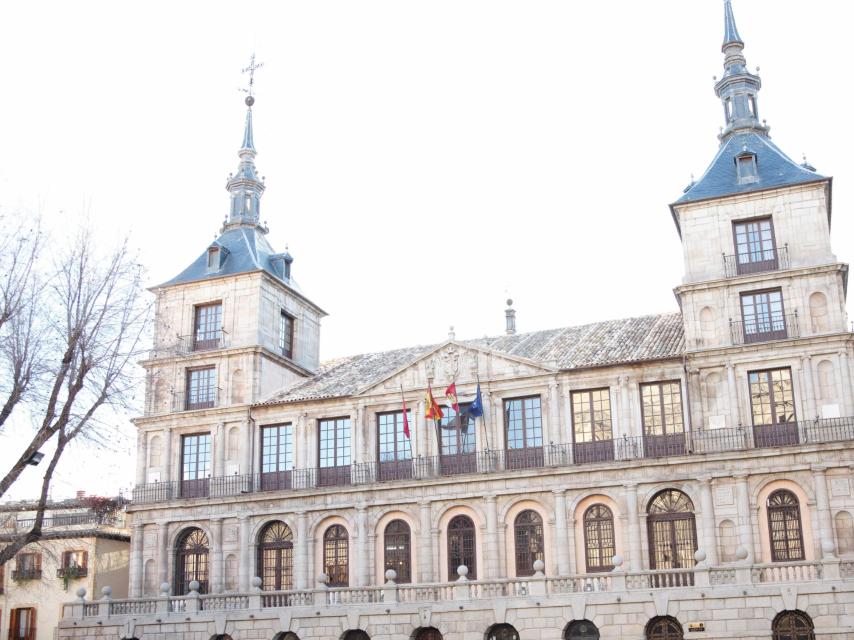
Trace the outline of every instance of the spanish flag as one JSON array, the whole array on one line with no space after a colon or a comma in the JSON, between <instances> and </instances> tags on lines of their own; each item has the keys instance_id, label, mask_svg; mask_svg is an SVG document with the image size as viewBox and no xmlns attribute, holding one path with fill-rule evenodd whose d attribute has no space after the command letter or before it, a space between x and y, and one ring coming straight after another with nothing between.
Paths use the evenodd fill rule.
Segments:
<instances>
[{"instance_id":1,"label":"spanish flag","mask_svg":"<svg viewBox=\"0 0 854 640\"><path fill-rule=\"evenodd\" d=\"M440 407L433 396L431 387L428 383L428 391L426 397L426 409L425 418L431 418L437 421L442 419L444 415Z\"/></svg>"}]
</instances>

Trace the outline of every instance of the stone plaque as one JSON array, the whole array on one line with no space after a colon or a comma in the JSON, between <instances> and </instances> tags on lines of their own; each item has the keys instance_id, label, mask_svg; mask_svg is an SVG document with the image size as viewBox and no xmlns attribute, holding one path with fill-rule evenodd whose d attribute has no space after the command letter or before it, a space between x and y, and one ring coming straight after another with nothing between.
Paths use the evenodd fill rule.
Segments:
<instances>
[{"instance_id":1,"label":"stone plaque","mask_svg":"<svg viewBox=\"0 0 854 640\"><path fill-rule=\"evenodd\" d=\"M830 478L830 488L832 496L846 496L850 495L850 483L848 478Z\"/></svg>"},{"instance_id":2,"label":"stone plaque","mask_svg":"<svg viewBox=\"0 0 854 640\"><path fill-rule=\"evenodd\" d=\"M718 486L714 488L714 501L716 505L732 505L734 501L733 488L730 484L723 486Z\"/></svg>"},{"instance_id":3,"label":"stone plaque","mask_svg":"<svg viewBox=\"0 0 854 640\"><path fill-rule=\"evenodd\" d=\"M225 542L236 542L238 538L238 527L235 525L227 525L223 527L223 536Z\"/></svg>"},{"instance_id":4,"label":"stone plaque","mask_svg":"<svg viewBox=\"0 0 854 640\"><path fill-rule=\"evenodd\" d=\"M158 537L156 531L145 531L143 535L143 543L145 548L155 548L157 545L157 541Z\"/></svg>"}]
</instances>

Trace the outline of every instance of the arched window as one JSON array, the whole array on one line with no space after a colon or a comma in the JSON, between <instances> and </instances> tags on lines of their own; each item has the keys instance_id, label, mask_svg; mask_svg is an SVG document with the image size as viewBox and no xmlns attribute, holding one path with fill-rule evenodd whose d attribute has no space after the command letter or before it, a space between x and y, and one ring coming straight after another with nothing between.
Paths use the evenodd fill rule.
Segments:
<instances>
[{"instance_id":1,"label":"arched window","mask_svg":"<svg viewBox=\"0 0 854 640\"><path fill-rule=\"evenodd\" d=\"M347 587L349 582L348 532L342 525L335 524L329 527L324 534L323 559L324 571L329 578L328 587Z\"/></svg>"},{"instance_id":2,"label":"arched window","mask_svg":"<svg viewBox=\"0 0 854 640\"><path fill-rule=\"evenodd\" d=\"M572 621L567 627L564 636L565 640L599 640L600 636L597 626L588 620Z\"/></svg>"},{"instance_id":3,"label":"arched window","mask_svg":"<svg viewBox=\"0 0 854 640\"><path fill-rule=\"evenodd\" d=\"M541 517L535 510L525 510L518 514L514 522L515 557L516 561L516 576L530 576L534 574L533 563L537 560L544 560L543 522Z\"/></svg>"},{"instance_id":4,"label":"arched window","mask_svg":"<svg viewBox=\"0 0 854 640\"><path fill-rule=\"evenodd\" d=\"M694 554L697 550L697 538L693 504L686 494L676 490L668 489L657 493L649 504L647 517L650 560L650 568L655 569L673 569L694 567Z\"/></svg>"},{"instance_id":5,"label":"arched window","mask_svg":"<svg viewBox=\"0 0 854 640\"><path fill-rule=\"evenodd\" d=\"M683 640L683 630L681 625L675 618L668 616L652 618L647 624L645 636L647 640Z\"/></svg>"},{"instance_id":6,"label":"arched window","mask_svg":"<svg viewBox=\"0 0 854 640\"><path fill-rule=\"evenodd\" d=\"M490 628L487 634L487 640L519 640L519 635L515 628L511 625L505 624L497 624Z\"/></svg>"},{"instance_id":7,"label":"arched window","mask_svg":"<svg viewBox=\"0 0 854 640\"><path fill-rule=\"evenodd\" d=\"M584 525L585 555L587 572L611 571L613 567L612 559L616 553L615 546L614 525L613 514L609 508L601 504L595 504L586 509L583 517Z\"/></svg>"},{"instance_id":8,"label":"arched window","mask_svg":"<svg viewBox=\"0 0 854 640\"><path fill-rule=\"evenodd\" d=\"M391 521L385 528L384 535L384 571L391 569L397 573L396 583L408 583L412 582L411 559L411 537L409 524L400 519Z\"/></svg>"},{"instance_id":9,"label":"arched window","mask_svg":"<svg viewBox=\"0 0 854 640\"><path fill-rule=\"evenodd\" d=\"M815 640L814 626L810 617L806 614L800 611L784 611L777 615L772 624L773 640Z\"/></svg>"},{"instance_id":10,"label":"arched window","mask_svg":"<svg viewBox=\"0 0 854 640\"><path fill-rule=\"evenodd\" d=\"M474 524L469 517L462 515L453 517L448 526L447 535L448 579L454 581L457 577L457 570L460 565L465 565L469 570L467 578L475 580L477 575L476 558L476 540Z\"/></svg>"},{"instance_id":11,"label":"arched window","mask_svg":"<svg viewBox=\"0 0 854 640\"><path fill-rule=\"evenodd\" d=\"M414 636L414 640L443 640L443 637L437 628L430 627L419 629Z\"/></svg>"},{"instance_id":12,"label":"arched window","mask_svg":"<svg viewBox=\"0 0 854 640\"><path fill-rule=\"evenodd\" d=\"M366 632L362 630L348 630L342 640L370 640L370 636Z\"/></svg>"},{"instance_id":13,"label":"arched window","mask_svg":"<svg viewBox=\"0 0 854 640\"><path fill-rule=\"evenodd\" d=\"M177 545L175 576L175 595L184 595L190 592L190 582L198 581L200 585L199 593L208 593L208 562L209 544L207 535L200 528L189 528L179 537Z\"/></svg>"},{"instance_id":14,"label":"arched window","mask_svg":"<svg viewBox=\"0 0 854 640\"><path fill-rule=\"evenodd\" d=\"M771 550L772 562L781 562L804 560L804 550L800 511L798 499L790 490L777 490L770 495L767 502L768 521Z\"/></svg>"},{"instance_id":15,"label":"arched window","mask_svg":"<svg viewBox=\"0 0 854 640\"><path fill-rule=\"evenodd\" d=\"M261 533L258 548L258 564L259 574L262 579L262 590L291 590L293 586L293 535L290 528L284 523L280 521L275 521L266 525Z\"/></svg>"}]
</instances>

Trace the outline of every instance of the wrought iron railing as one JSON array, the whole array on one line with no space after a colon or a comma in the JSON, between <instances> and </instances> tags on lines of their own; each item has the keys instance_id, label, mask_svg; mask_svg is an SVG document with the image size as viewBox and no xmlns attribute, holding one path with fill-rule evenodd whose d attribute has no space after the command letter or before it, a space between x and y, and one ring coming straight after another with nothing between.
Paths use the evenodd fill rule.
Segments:
<instances>
[{"instance_id":1,"label":"wrought iron railing","mask_svg":"<svg viewBox=\"0 0 854 640\"><path fill-rule=\"evenodd\" d=\"M800 444L818 444L854 440L854 416L748 427L744 426L655 435L624 437L598 441L594 450L572 443L517 450L486 450L450 455L419 457L397 461L365 462L336 467L295 469L267 473L243 474L137 485L133 492L133 502L138 503L154 503L179 498L207 498L266 492L311 490L321 488L423 480L472 474L487 474L529 469L564 467L598 464L622 464L626 461L721 453L759 448L794 446Z\"/></svg>"},{"instance_id":2,"label":"wrought iron railing","mask_svg":"<svg viewBox=\"0 0 854 640\"><path fill-rule=\"evenodd\" d=\"M757 251L744 254L723 255L724 272L727 278L780 270L789 268L788 244L783 247Z\"/></svg>"},{"instance_id":3,"label":"wrought iron railing","mask_svg":"<svg viewBox=\"0 0 854 640\"><path fill-rule=\"evenodd\" d=\"M172 412L178 412L198 410L214 408L221 405L222 389L215 387L213 388L207 388L195 393L189 394L182 392L172 392Z\"/></svg>"},{"instance_id":4,"label":"wrought iron railing","mask_svg":"<svg viewBox=\"0 0 854 640\"><path fill-rule=\"evenodd\" d=\"M791 314L772 314L768 316L749 318L745 320L730 320L730 332L733 345L745 345L800 337L797 311L796 312Z\"/></svg>"}]
</instances>

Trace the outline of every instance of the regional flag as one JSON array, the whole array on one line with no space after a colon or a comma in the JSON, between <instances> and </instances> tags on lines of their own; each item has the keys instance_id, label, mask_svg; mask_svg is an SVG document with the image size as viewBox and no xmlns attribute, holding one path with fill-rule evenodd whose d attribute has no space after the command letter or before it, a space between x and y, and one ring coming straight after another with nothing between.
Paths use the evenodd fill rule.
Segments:
<instances>
[{"instance_id":1,"label":"regional flag","mask_svg":"<svg viewBox=\"0 0 854 640\"><path fill-rule=\"evenodd\" d=\"M405 397L402 396L403 408L403 432L406 438L410 439L411 437L408 416L408 411L406 405Z\"/></svg>"},{"instance_id":2,"label":"regional flag","mask_svg":"<svg viewBox=\"0 0 854 640\"><path fill-rule=\"evenodd\" d=\"M467 413L473 417L479 417L483 416L483 405L480 385L478 381L476 396L473 402L469 405Z\"/></svg>"},{"instance_id":3,"label":"regional flag","mask_svg":"<svg viewBox=\"0 0 854 640\"><path fill-rule=\"evenodd\" d=\"M428 391L426 397L426 408L425 417L434 419L435 420L441 420L444 416L443 412L433 396L431 387L428 383Z\"/></svg>"},{"instance_id":4,"label":"regional flag","mask_svg":"<svg viewBox=\"0 0 854 640\"><path fill-rule=\"evenodd\" d=\"M454 380L445 390L445 397L449 400L449 404L453 409L456 414L459 414L459 407L456 388Z\"/></svg>"}]
</instances>

